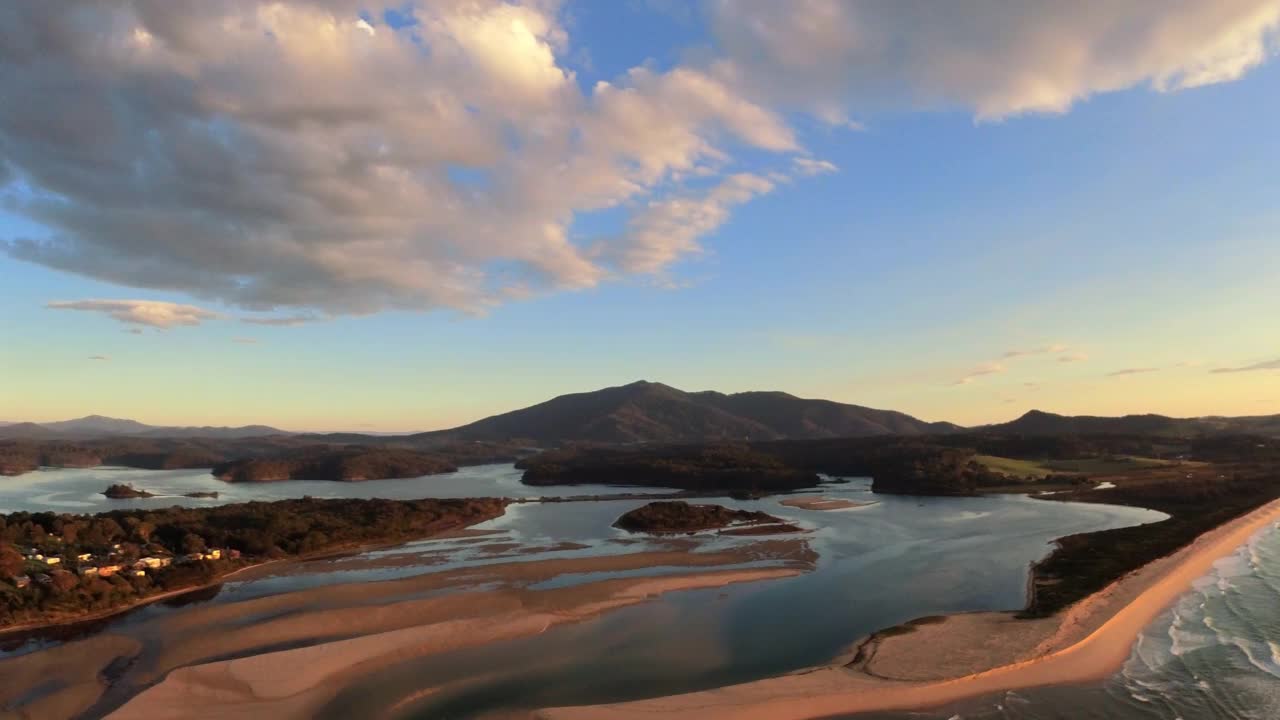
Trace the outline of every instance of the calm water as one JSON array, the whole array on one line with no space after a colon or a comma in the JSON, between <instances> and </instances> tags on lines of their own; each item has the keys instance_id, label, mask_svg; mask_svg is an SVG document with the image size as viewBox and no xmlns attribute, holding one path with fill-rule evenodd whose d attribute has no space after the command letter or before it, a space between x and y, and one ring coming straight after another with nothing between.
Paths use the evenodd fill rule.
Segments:
<instances>
[{"instance_id":1,"label":"calm water","mask_svg":"<svg viewBox=\"0 0 1280 720\"><path fill-rule=\"evenodd\" d=\"M508 463L460 468L456 473L407 479L378 480L353 483L297 480L254 484L232 484L216 479L207 469L156 471L108 467L84 469L44 469L18 476L0 478L0 512L29 511L49 511L75 513L93 513L116 509L180 506L197 507L259 500L266 501L310 496L320 498L382 498L397 499L475 497L485 496L522 498L547 496L633 492L668 492L662 489L624 488L603 485L532 487L520 484L521 472ZM131 484L136 488L153 493L158 497L115 500L106 498L100 493L114 483ZM186 498L183 494L198 491L217 491L218 499Z\"/></svg>"},{"instance_id":2,"label":"calm water","mask_svg":"<svg viewBox=\"0 0 1280 720\"><path fill-rule=\"evenodd\" d=\"M795 578L673 594L536 636L404 663L348 687L328 709L327 716L376 715L426 687L445 688L396 714L403 717L462 718L547 706L624 700L695 690L757 679L827 662L870 632L920 616L962 611L1014 609L1023 605L1028 565L1046 553L1055 537L1160 520L1160 513L1131 508L1049 502L1014 496L975 498L913 498L871 495L866 480L825 487L824 494L877 502L866 507L819 513L782 506L775 499L714 502L778 515L808 528L807 541L819 557L815 571ZM893 720L909 718L1280 718L1280 533L1270 533L1224 562L1173 610L1147 630L1123 672L1101 685L1008 693L930 712L873 716ZM476 528L491 533L480 537L430 540L355 556L289 565L243 582L227 582L216 595L200 600L204 607L330 583L377 580L491 563L623 553L679 545L701 552L755 541L707 534L671 540L639 540L610 526L615 519L643 500L513 505L505 516ZM113 469L43 471L0 482L0 509L90 512L117 507L195 505L302 496L415 498L498 495L512 497L620 492L617 487L527 488L509 464L464 469L455 475L349 484L297 481L259 485L227 485L200 471L159 472ZM114 481L165 494L215 489L223 493L217 501L174 497L113 501L96 494ZM105 624L110 630L146 638L157 618L181 614L187 608L156 605ZM620 574L595 573L559 578L550 584L586 582Z\"/></svg>"}]
</instances>

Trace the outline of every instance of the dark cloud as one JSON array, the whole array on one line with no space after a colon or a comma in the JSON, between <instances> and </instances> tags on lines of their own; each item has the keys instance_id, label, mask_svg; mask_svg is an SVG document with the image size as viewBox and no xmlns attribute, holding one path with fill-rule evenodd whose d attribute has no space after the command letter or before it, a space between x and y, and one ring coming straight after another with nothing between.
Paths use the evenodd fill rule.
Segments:
<instances>
[{"instance_id":1,"label":"dark cloud","mask_svg":"<svg viewBox=\"0 0 1280 720\"><path fill-rule=\"evenodd\" d=\"M1231 368L1217 368L1209 371L1214 374L1227 373L1233 373L1280 369L1280 359L1265 361L1246 366Z\"/></svg>"}]
</instances>

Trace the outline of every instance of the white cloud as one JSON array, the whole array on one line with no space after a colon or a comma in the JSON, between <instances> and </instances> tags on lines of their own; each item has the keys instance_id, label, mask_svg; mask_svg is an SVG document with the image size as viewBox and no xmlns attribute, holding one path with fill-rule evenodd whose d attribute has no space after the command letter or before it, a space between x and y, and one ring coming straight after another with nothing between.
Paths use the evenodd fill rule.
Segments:
<instances>
[{"instance_id":1,"label":"white cloud","mask_svg":"<svg viewBox=\"0 0 1280 720\"><path fill-rule=\"evenodd\" d=\"M699 235L684 228L668 239L652 235L662 216L702 202L701 233L714 231L742 191L733 153L744 147L773 153L784 168L802 149L782 116L752 101L706 68L680 66L661 72L641 66L583 92L560 58L570 46L553 1L448 0L411 6L417 25L399 30L368 20L404 3L321 0L246 2L234 3L92 3L71 12L52 3L20 3L0 22L0 147L27 188L14 209L50 229L47 237L0 238L0 249L15 257L125 285L183 291L254 311L304 310L329 315L446 307L472 312L540 292L587 287L631 273L659 273L697 247ZM568 229L584 214L611 208L634 209L632 232L612 238L572 237ZM691 177L724 188L703 193L682 183Z\"/></svg>"},{"instance_id":2,"label":"white cloud","mask_svg":"<svg viewBox=\"0 0 1280 720\"><path fill-rule=\"evenodd\" d=\"M257 317L248 316L239 318L240 322L248 324L277 327L287 327L298 326L314 322L318 322L325 319L321 317L305 315L296 315L294 316L279 316Z\"/></svg>"},{"instance_id":3,"label":"white cloud","mask_svg":"<svg viewBox=\"0 0 1280 720\"><path fill-rule=\"evenodd\" d=\"M829 161L816 159L805 157L795 157L793 160L793 168L796 173L803 176L811 176L837 172L838 168L835 164Z\"/></svg>"},{"instance_id":4,"label":"white cloud","mask_svg":"<svg viewBox=\"0 0 1280 720\"><path fill-rule=\"evenodd\" d=\"M163 329L178 326L195 326L206 320L221 319L221 314L191 305L160 301L142 300L113 300L91 299L75 301L56 301L48 303L46 307L50 309L83 311L101 313L123 323L149 326Z\"/></svg>"},{"instance_id":5,"label":"white cloud","mask_svg":"<svg viewBox=\"0 0 1280 720\"><path fill-rule=\"evenodd\" d=\"M849 110L887 106L970 108L980 119L996 119L1024 113L1061 113L1088 96L1143 85L1164 93L1236 79L1275 52L1280 6L1275 0L1089 0L1067 4L1052 0L989 0L862 2L855 0L717 0L711 8L717 39L728 55L720 70L752 90L753 95L827 116L841 116Z\"/></svg>"},{"instance_id":6,"label":"white cloud","mask_svg":"<svg viewBox=\"0 0 1280 720\"><path fill-rule=\"evenodd\" d=\"M1277 0L1137 0L1087 3L903 0L895 2L720 0L711 7L714 47L668 69L640 66L586 89L564 60L585 44L571 41L556 0L443 0L406 6L399 0L307 0L210 3L101 1L68 7L50 2L10 3L0 24L0 143L5 155L0 181L13 211L47 229L47 234L0 238L0 253L122 285L184 292L254 312L280 312L285 318L451 308L473 313L539 293L586 287L636 274L660 278L722 226L734 207L793 177L833 172L834 163L809 157L786 118L797 109L837 128L880 107L964 107L984 118L1063 110L1090 94L1146 84L1164 92L1234 79L1268 57L1280 13ZM624 213L627 231L611 237L575 236L578 220L604 209ZM414 14L415 25L397 30L378 21L387 7Z\"/></svg>"}]
</instances>

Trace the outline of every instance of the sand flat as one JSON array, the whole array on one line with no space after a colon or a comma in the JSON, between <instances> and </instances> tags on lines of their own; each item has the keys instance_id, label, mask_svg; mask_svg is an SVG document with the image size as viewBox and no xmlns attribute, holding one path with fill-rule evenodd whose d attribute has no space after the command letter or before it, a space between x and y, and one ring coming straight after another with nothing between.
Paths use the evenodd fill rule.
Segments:
<instances>
[{"instance_id":1,"label":"sand flat","mask_svg":"<svg viewBox=\"0 0 1280 720\"><path fill-rule=\"evenodd\" d=\"M860 671L841 667L830 667L714 690L620 704L544 709L536 715L544 720L633 720L656 717L696 720L798 720L858 712L912 709L939 705L983 694L1046 685L1089 681L1107 677L1124 663L1138 634L1212 567L1213 563L1244 545L1254 534L1280 519L1280 501L1275 501L1206 533L1182 549L1124 577L1048 622L1032 621L1035 630L1015 643L988 642L990 637L1008 628L1009 613L983 613L921 627L916 632L887 639L867 665L890 668L912 659L933 664L937 673L954 672L953 679L938 681L880 680ZM938 648L948 646L990 649L989 655L960 654L950 667Z\"/></svg>"},{"instance_id":2,"label":"sand flat","mask_svg":"<svg viewBox=\"0 0 1280 720\"><path fill-rule=\"evenodd\" d=\"M270 717L280 720L309 718L354 677L368 674L388 665L406 659L540 633L554 625L579 621L669 592L707 588L793 576L801 572L793 567L702 572L655 578L615 579L541 592L537 602L516 602L505 612L444 620L299 648L180 668L108 716L112 720L154 719ZM307 622L322 627L333 622L332 611L309 618ZM392 607L393 612L407 619L418 615L413 608ZM485 609L483 599L463 596L462 600ZM456 617L454 606L444 611L445 616Z\"/></svg>"},{"instance_id":3,"label":"sand flat","mask_svg":"<svg viewBox=\"0 0 1280 720\"><path fill-rule=\"evenodd\" d=\"M863 507L876 504L876 501L859 501L815 495L805 495L801 496L795 496L779 501L779 504L790 507L809 510L836 510Z\"/></svg>"}]
</instances>

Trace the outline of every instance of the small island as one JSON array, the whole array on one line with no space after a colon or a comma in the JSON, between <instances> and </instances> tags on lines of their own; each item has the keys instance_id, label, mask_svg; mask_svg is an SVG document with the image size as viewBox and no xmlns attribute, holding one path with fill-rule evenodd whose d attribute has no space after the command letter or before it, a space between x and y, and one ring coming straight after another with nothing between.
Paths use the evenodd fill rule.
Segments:
<instances>
[{"instance_id":1,"label":"small island","mask_svg":"<svg viewBox=\"0 0 1280 720\"><path fill-rule=\"evenodd\" d=\"M633 532L656 534L690 533L699 531L730 528L727 532L733 534L768 534L800 531L798 527L789 524L779 518L757 511L735 510L712 504L691 504L681 501L659 501L650 503L625 513L614 523L614 527Z\"/></svg>"},{"instance_id":2,"label":"small island","mask_svg":"<svg viewBox=\"0 0 1280 720\"><path fill-rule=\"evenodd\" d=\"M184 497L193 498L202 498L215 499L219 498L219 491L194 491L183 494Z\"/></svg>"},{"instance_id":3,"label":"small island","mask_svg":"<svg viewBox=\"0 0 1280 720\"><path fill-rule=\"evenodd\" d=\"M347 482L396 478L408 478L456 472L458 466L440 455L399 448L363 448L336 449L322 448L282 457L245 459L217 464L210 471L221 480L234 483L254 483L290 480L323 480Z\"/></svg>"},{"instance_id":4,"label":"small island","mask_svg":"<svg viewBox=\"0 0 1280 720\"><path fill-rule=\"evenodd\" d=\"M113 484L100 493L110 499L152 498L156 495L145 490L135 488L131 485L127 484Z\"/></svg>"}]
</instances>

